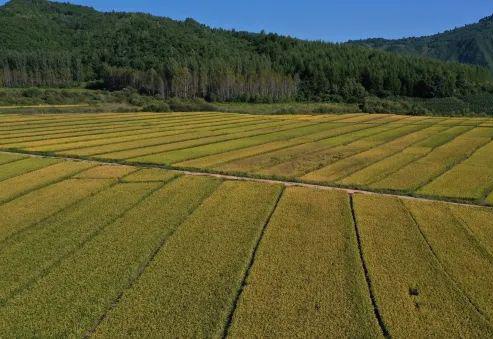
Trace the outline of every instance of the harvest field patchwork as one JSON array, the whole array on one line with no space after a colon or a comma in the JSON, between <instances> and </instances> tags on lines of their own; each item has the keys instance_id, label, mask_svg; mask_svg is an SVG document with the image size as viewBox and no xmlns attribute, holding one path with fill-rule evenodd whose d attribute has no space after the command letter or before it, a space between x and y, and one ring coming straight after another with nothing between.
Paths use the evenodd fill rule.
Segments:
<instances>
[{"instance_id":1,"label":"harvest field patchwork","mask_svg":"<svg viewBox=\"0 0 493 339\"><path fill-rule=\"evenodd\" d=\"M150 337L154 336L175 337L373 337L442 336L493 337L493 302L491 298L493 266L493 210L489 207L466 205L373 193L360 193L325 187L297 187L280 182L230 179L211 175L82 160L59 160L0 154L6 165L31 159L0 182L0 335L11 337Z\"/></svg>"},{"instance_id":2,"label":"harvest field patchwork","mask_svg":"<svg viewBox=\"0 0 493 339\"><path fill-rule=\"evenodd\" d=\"M8 179L15 173L29 173L57 163L57 159L32 159L21 155L27 153L112 162L131 165L153 165L167 168L304 182L322 185L426 197L459 202L472 202L478 204L493 204L493 176L491 153L493 141L493 118L458 118L405 116L384 114L310 115L253 115L215 112L196 113L56 114L35 115L7 114L0 116L0 150L7 151L0 156L0 180Z\"/></svg>"},{"instance_id":3,"label":"harvest field patchwork","mask_svg":"<svg viewBox=\"0 0 493 339\"><path fill-rule=\"evenodd\" d=\"M292 38L272 31L257 33L221 27L240 1L213 7L201 14L216 22L216 29L184 15L185 20L172 19L177 3L165 2L171 17L153 16L158 1L140 1L141 13L121 11L122 1L97 0L108 12L88 7L85 0L3 0L0 11L0 338L165 338L230 339L351 338L493 338L493 43L493 14L471 24L428 37L395 40L373 39L331 43L298 39L295 25ZM256 19L267 10L298 23L309 20L311 30L332 24L338 31L336 15L355 18L365 15L365 20L344 20L355 29L370 35L375 26L403 26L403 19L386 25L370 6L334 6L335 1L321 1L317 6L298 6L296 13L277 6L242 6L240 14ZM451 12L467 5L478 14L489 6L483 8L468 1L440 13L440 22L458 18ZM406 6L405 19L415 24L424 7L417 1ZM315 26L310 19L318 11L327 20ZM188 11L186 1L177 1L182 15ZM378 13L398 13L380 5ZM430 31L429 21L414 26Z\"/></svg>"}]
</instances>

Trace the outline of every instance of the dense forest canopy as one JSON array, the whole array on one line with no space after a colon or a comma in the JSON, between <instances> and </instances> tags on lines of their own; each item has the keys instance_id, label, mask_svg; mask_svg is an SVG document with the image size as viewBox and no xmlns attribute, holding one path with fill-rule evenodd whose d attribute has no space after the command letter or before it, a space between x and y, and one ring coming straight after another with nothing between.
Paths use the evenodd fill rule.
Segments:
<instances>
[{"instance_id":1,"label":"dense forest canopy","mask_svg":"<svg viewBox=\"0 0 493 339\"><path fill-rule=\"evenodd\" d=\"M493 74L493 15L481 20L477 23L447 31L443 33L430 36L392 40L380 39L372 39L356 41L351 41L350 44L359 45L375 48L392 52L435 58L446 61L454 61L469 64L487 67Z\"/></svg>"},{"instance_id":2,"label":"dense forest canopy","mask_svg":"<svg viewBox=\"0 0 493 339\"><path fill-rule=\"evenodd\" d=\"M486 68L439 61L406 55L399 55L357 46L300 40L274 34L238 32L210 28L191 19L180 21L138 13L102 13L90 8L41 0L12 0L0 8L0 87L44 86L69 87L83 84L113 90L131 87L143 93L165 97L193 98L198 97L213 101L281 101L285 100L340 101L356 102L367 95L384 96L389 95L428 98L463 96L491 90L492 76Z\"/></svg>"}]
</instances>

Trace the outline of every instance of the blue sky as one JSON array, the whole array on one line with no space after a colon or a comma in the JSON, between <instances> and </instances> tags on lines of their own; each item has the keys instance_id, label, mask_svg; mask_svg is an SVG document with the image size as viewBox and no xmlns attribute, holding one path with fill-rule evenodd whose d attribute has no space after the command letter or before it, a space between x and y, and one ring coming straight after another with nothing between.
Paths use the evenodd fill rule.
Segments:
<instances>
[{"instance_id":1,"label":"blue sky","mask_svg":"<svg viewBox=\"0 0 493 339\"><path fill-rule=\"evenodd\" d=\"M493 0L326 0L172 0L70 0L69 2L91 6L99 10L134 11L147 12L157 15L180 19L191 17L202 23L215 27L231 28L256 32L262 30L308 39L318 39L330 41L344 41L351 39L374 37L394 38L434 34L450 28L478 21L480 18L493 14ZM7 1L0 0L0 4Z\"/></svg>"}]
</instances>

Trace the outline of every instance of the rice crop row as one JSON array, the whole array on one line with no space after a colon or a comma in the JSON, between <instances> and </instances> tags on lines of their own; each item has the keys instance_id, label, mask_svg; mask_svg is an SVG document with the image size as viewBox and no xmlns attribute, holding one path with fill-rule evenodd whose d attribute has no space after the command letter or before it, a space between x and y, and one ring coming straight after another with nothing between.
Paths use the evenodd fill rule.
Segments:
<instances>
[{"instance_id":1,"label":"rice crop row","mask_svg":"<svg viewBox=\"0 0 493 339\"><path fill-rule=\"evenodd\" d=\"M45 146L34 150L58 152L63 151L80 148L87 148L93 146L107 146L111 144L115 144L122 142L136 140L147 140L160 135L164 136L169 135L182 135L186 134L210 131L212 133L218 133L228 129L252 126L261 126L264 124L272 123L272 120L259 120L244 119L240 120L230 120L226 122L222 120L218 122L212 122L192 124L186 124L182 123L178 126L156 126L155 129L149 127L135 131L115 134L107 133L95 138L89 139L86 135L82 140L71 142L64 142L56 144L52 144L48 139Z\"/></svg>"},{"instance_id":2,"label":"rice crop row","mask_svg":"<svg viewBox=\"0 0 493 339\"><path fill-rule=\"evenodd\" d=\"M84 117L78 115L64 116L55 116L51 115L46 118L41 120L34 116L30 118L24 120L10 121L4 121L1 125L0 130L6 130L14 128L35 128L55 126L59 124L63 124L64 125L72 123L99 122L107 122L116 121L122 118L122 116L106 117L107 118L93 116L95 117L91 118L90 116ZM126 116L123 118L135 118L136 116ZM142 118L146 118L145 114Z\"/></svg>"},{"instance_id":3,"label":"rice crop row","mask_svg":"<svg viewBox=\"0 0 493 339\"><path fill-rule=\"evenodd\" d=\"M287 188L267 228L256 256L255 261L235 311L229 335L234 338L251 337L378 337L380 331L374 316L359 256L348 197L345 193L313 190L304 188Z\"/></svg>"},{"instance_id":4,"label":"rice crop row","mask_svg":"<svg viewBox=\"0 0 493 339\"><path fill-rule=\"evenodd\" d=\"M350 135L321 141L320 144L326 146L319 151L305 154L296 157L292 160L286 161L274 166L266 167L257 172L266 175L271 175L295 178L302 178L309 173L313 172L330 164L353 155L369 149L388 140L395 138L396 128L391 124L387 124L382 126L367 130L360 134L356 132ZM410 126L403 126L404 130L410 127ZM412 126L414 128L421 128L421 126ZM376 140L375 136L378 136Z\"/></svg>"},{"instance_id":5,"label":"rice crop row","mask_svg":"<svg viewBox=\"0 0 493 339\"><path fill-rule=\"evenodd\" d=\"M400 128L395 130L390 133L383 133L364 141L370 143L377 143L386 142L380 146L376 145L370 149L341 160L322 168L305 176L309 180L333 182L345 177L368 165L397 153L421 139L428 136L436 130L432 129L423 129L425 126L414 126L410 125L414 128ZM389 142L388 138L395 138Z\"/></svg>"},{"instance_id":6,"label":"rice crop row","mask_svg":"<svg viewBox=\"0 0 493 339\"><path fill-rule=\"evenodd\" d=\"M452 117L450 118L448 118L440 122L440 124L445 125L460 125L465 122L467 123L469 120L468 118Z\"/></svg>"},{"instance_id":7,"label":"rice crop row","mask_svg":"<svg viewBox=\"0 0 493 339\"><path fill-rule=\"evenodd\" d=\"M52 268L59 262L82 246L86 242L93 237L107 225L121 216L153 190L159 187L157 183L151 184L118 184L102 191L45 220L21 235L14 241L6 242L0 251L0 304L4 304L14 295L20 293Z\"/></svg>"},{"instance_id":8,"label":"rice crop row","mask_svg":"<svg viewBox=\"0 0 493 339\"><path fill-rule=\"evenodd\" d=\"M74 178L87 179L119 179L125 177L134 172L138 170L137 168L129 166L115 165L99 165L99 166L88 169L74 176Z\"/></svg>"},{"instance_id":9,"label":"rice crop row","mask_svg":"<svg viewBox=\"0 0 493 339\"><path fill-rule=\"evenodd\" d=\"M448 138L453 138L452 134L449 133L449 128L445 126L433 126L426 130L432 131L431 136L430 136L422 141L407 147L400 152L368 166L341 180L341 183L354 185L369 186L373 183L379 181L416 160L423 157L427 154L432 151L432 148L423 146L429 139L442 139L441 134L447 134ZM462 133L462 131L457 131L457 133Z\"/></svg>"},{"instance_id":10,"label":"rice crop row","mask_svg":"<svg viewBox=\"0 0 493 339\"><path fill-rule=\"evenodd\" d=\"M164 333L170 337L220 337L224 330L229 312L248 266L251 254L260 236L263 227L280 193L280 187L253 183L226 182L184 222L161 250L136 284L124 294L119 304L107 316L95 332L95 337L132 336L148 337L158 333Z\"/></svg>"},{"instance_id":11,"label":"rice crop row","mask_svg":"<svg viewBox=\"0 0 493 339\"><path fill-rule=\"evenodd\" d=\"M68 178L80 172L96 165L91 163L69 162L62 162L49 166L24 174L19 175L6 180L0 181L0 204L13 199L21 195L34 190Z\"/></svg>"},{"instance_id":12,"label":"rice crop row","mask_svg":"<svg viewBox=\"0 0 493 339\"><path fill-rule=\"evenodd\" d=\"M23 128L11 130L13 134L24 134L27 130L38 131L48 130L57 131L61 131L76 128L74 127L82 128L86 126L85 128L95 129L99 127L103 129L112 126L124 125L133 126L150 126L162 124L175 124L178 122L197 122L221 119L226 120L228 119L255 118L251 116L241 115L215 115L205 114L197 115L191 114L169 115L155 114L150 116L146 115L140 116L136 116L130 119L124 117L124 115L110 121L97 121L97 119L88 120L86 124L77 124L75 125L65 124L61 126L42 126L27 128L30 126L19 126ZM59 121L54 118L53 122L56 123Z\"/></svg>"},{"instance_id":13,"label":"rice crop row","mask_svg":"<svg viewBox=\"0 0 493 339\"><path fill-rule=\"evenodd\" d=\"M28 157L19 160L0 165L0 182L7 179L36 170L41 168L46 167L59 162L59 160L53 159L48 159Z\"/></svg>"},{"instance_id":14,"label":"rice crop row","mask_svg":"<svg viewBox=\"0 0 493 339\"><path fill-rule=\"evenodd\" d=\"M493 192L491 193L486 197L485 202L489 204L489 205L493 205Z\"/></svg>"},{"instance_id":15,"label":"rice crop row","mask_svg":"<svg viewBox=\"0 0 493 339\"><path fill-rule=\"evenodd\" d=\"M100 138L105 135L110 136L122 136L134 134L138 134L144 131L182 131L193 127L200 128L209 128L222 125L248 123L260 123L264 121L273 121L271 120L263 120L241 117L233 119L221 117L220 118L194 119L187 120L159 121L154 124L148 124L144 123L136 125L123 124L122 126L116 126L112 124L103 127L81 128L75 128L68 130L53 132L43 130L41 133L21 135L1 140L0 143L8 145L10 147L30 147L54 145L58 143L62 144L72 142L91 140L91 135L95 138Z\"/></svg>"},{"instance_id":16,"label":"rice crop row","mask_svg":"<svg viewBox=\"0 0 493 339\"><path fill-rule=\"evenodd\" d=\"M266 122L268 123L253 124L249 125L235 126L226 130L221 130L213 131L206 129L201 131L192 129L178 132L172 131L164 133L159 137L142 137L133 141L123 142L110 142L98 146L86 147L84 142L73 145L73 147L63 147L62 153L75 153L79 155L94 155L114 151L128 150L142 147L148 147L182 141L193 140L208 137L227 135L240 131L248 131L254 129L258 129L281 126L289 123L277 122ZM49 145L46 149L50 149Z\"/></svg>"},{"instance_id":17,"label":"rice crop row","mask_svg":"<svg viewBox=\"0 0 493 339\"><path fill-rule=\"evenodd\" d=\"M493 142L491 142L477 151L473 155L460 164L456 166L419 190L420 194L439 195L449 197L478 200L483 198L493 190Z\"/></svg>"},{"instance_id":18,"label":"rice crop row","mask_svg":"<svg viewBox=\"0 0 493 339\"><path fill-rule=\"evenodd\" d=\"M109 135L105 133L98 136L86 136L79 140L65 140L59 141L62 139L46 139L40 142L30 143L22 145L15 145L15 147L21 147L26 148L32 151L45 152L47 151L52 152L60 152L73 149L100 146L107 146L112 144L142 140L146 140L159 137L163 137L185 133L181 130L156 130L147 128L136 133L133 132L129 133L126 132Z\"/></svg>"},{"instance_id":19,"label":"rice crop row","mask_svg":"<svg viewBox=\"0 0 493 339\"><path fill-rule=\"evenodd\" d=\"M493 335L493 328L471 303L445 271L426 242L410 214L399 199L372 195L355 195L354 200L357 224L360 231L362 252L366 260L370 279L374 290L376 303L389 334L393 337L408 337L411 332L413 337L481 337Z\"/></svg>"},{"instance_id":20,"label":"rice crop row","mask_svg":"<svg viewBox=\"0 0 493 339\"><path fill-rule=\"evenodd\" d=\"M417 147L430 148L432 149L445 144L449 142L458 136L467 132L473 129L472 127L458 126L452 126L448 128L443 131L432 136L415 145Z\"/></svg>"},{"instance_id":21,"label":"rice crop row","mask_svg":"<svg viewBox=\"0 0 493 339\"><path fill-rule=\"evenodd\" d=\"M203 113L201 114L189 114L167 115L158 114L146 115L138 115L131 117L123 115L110 121L99 121L89 118L85 121L65 122L54 119L49 124L33 125L26 124L26 125L0 127L0 132L4 133L5 132L14 133L29 130L35 131L38 130L53 130L51 131L67 128L84 126L88 127L90 126L97 127L113 125L120 125L124 124L128 125L158 122L163 120L176 118L176 120L184 118L188 121L203 115L206 119L210 119L211 115ZM228 117L228 114L220 116L224 117Z\"/></svg>"},{"instance_id":22,"label":"rice crop row","mask_svg":"<svg viewBox=\"0 0 493 339\"><path fill-rule=\"evenodd\" d=\"M170 151L188 148L215 143L224 141L233 140L246 137L259 135L302 127L310 123L285 123L279 124L278 122L277 127L267 127L258 129L254 126L244 127L229 130L224 135L190 140L168 144L162 144L151 146L137 147L126 150L115 150L109 153L99 154L97 156L101 158L120 159L135 159L146 156L150 156Z\"/></svg>"},{"instance_id":23,"label":"rice crop row","mask_svg":"<svg viewBox=\"0 0 493 339\"><path fill-rule=\"evenodd\" d=\"M361 175L360 171L369 167L373 164L381 162L394 156L405 154L413 156L423 154L427 149L422 147L416 146L421 141L435 135L443 130L444 126L431 126L402 136L394 140L339 162L335 163L331 170L333 174L327 178L342 184L352 184L354 174ZM334 169L340 172L334 173ZM405 161L405 156L403 160Z\"/></svg>"},{"instance_id":24,"label":"rice crop row","mask_svg":"<svg viewBox=\"0 0 493 339\"><path fill-rule=\"evenodd\" d=\"M35 136L16 136L15 138L0 140L0 143L5 144L9 143L11 148L12 146L25 147L22 145L27 145L30 147L55 145L57 144L66 144L90 140L90 133L92 132L94 138L100 138L105 135L116 137L142 133L144 130L157 132L166 131L179 131L187 129L189 127L202 127L206 128L220 124L233 123L252 122L253 119L248 119L244 118L238 119L229 119L225 121L225 118L210 118L207 120L174 121L176 122L161 121L155 124L150 124L135 126L125 126L117 127L111 126L100 128L82 129L52 133L46 132L41 133Z\"/></svg>"},{"instance_id":25,"label":"rice crop row","mask_svg":"<svg viewBox=\"0 0 493 339\"><path fill-rule=\"evenodd\" d=\"M110 133L118 133L131 132L149 128L150 126L146 127L140 126L111 126L103 128L95 128L75 127L60 131L48 131L32 132L28 131L12 136L5 135L1 137L0 144L4 147L12 147L17 144L24 143L42 141L47 141L53 138L85 137L92 135L98 136L99 134Z\"/></svg>"},{"instance_id":26,"label":"rice crop row","mask_svg":"<svg viewBox=\"0 0 493 339\"><path fill-rule=\"evenodd\" d=\"M331 183L378 190L392 190L448 198L473 200L479 202L493 203L493 175L489 169L491 148L487 145L493 138L493 128L477 127L486 123L486 119L412 117L378 114L299 116L259 116L206 112L189 114L180 113L164 114L82 115L77 117L69 115L34 116L27 118L15 115L0 134L0 143L5 147L15 146L28 151L47 152L67 156L169 165L185 168L205 168L228 173L248 173L252 175L286 178L312 182ZM40 169L32 164L41 160L23 159L17 155L12 160L0 158L0 181L8 179L15 174Z\"/></svg>"},{"instance_id":27,"label":"rice crop row","mask_svg":"<svg viewBox=\"0 0 493 339\"><path fill-rule=\"evenodd\" d=\"M317 125L306 126L302 126L290 129L255 135L251 137L240 138L223 142L214 143L186 149L172 151L162 154L156 154L149 157L146 157L135 159L136 161L147 162L155 162L167 164L171 164L205 156L215 154L226 152L232 150L240 149L273 141L280 140L285 140L319 132L323 130L327 129L328 125L324 124L315 124Z\"/></svg>"},{"instance_id":28,"label":"rice crop row","mask_svg":"<svg viewBox=\"0 0 493 339\"><path fill-rule=\"evenodd\" d=\"M131 183L154 182L165 182L170 180L180 175L176 172L168 171L160 169L142 169L125 176L121 181L124 182Z\"/></svg>"},{"instance_id":29,"label":"rice crop row","mask_svg":"<svg viewBox=\"0 0 493 339\"><path fill-rule=\"evenodd\" d=\"M462 223L479 242L481 246L485 248L489 255L493 257L493 212L491 209L457 205L449 205L448 207L456 219L458 221Z\"/></svg>"},{"instance_id":30,"label":"rice crop row","mask_svg":"<svg viewBox=\"0 0 493 339\"><path fill-rule=\"evenodd\" d=\"M42 130L51 131L63 130L63 129L79 127L100 127L113 125L114 126L125 125L138 124L153 122L158 121L163 118L155 115L150 117L130 118L121 117L113 121L108 121L104 122L91 120L86 121L74 122L58 122L54 119L52 123L47 125L32 125L16 126L0 127L0 132L5 135L13 135L27 131L33 131L33 132Z\"/></svg>"},{"instance_id":31,"label":"rice crop row","mask_svg":"<svg viewBox=\"0 0 493 339\"><path fill-rule=\"evenodd\" d=\"M26 229L68 206L97 192L111 184L111 180L100 180L88 179L84 180L76 179L69 179L31 192L7 203L0 205L0 236L0 244L6 239ZM41 202L50 202L48 203L39 203Z\"/></svg>"},{"instance_id":32,"label":"rice crop row","mask_svg":"<svg viewBox=\"0 0 493 339\"><path fill-rule=\"evenodd\" d=\"M444 269L458 285L463 294L467 296L471 304L487 319L491 321L493 317L493 278L493 257L484 251L483 247L453 215L446 204L437 202L419 202L407 200L404 203L414 217L429 245Z\"/></svg>"},{"instance_id":33,"label":"rice crop row","mask_svg":"<svg viewBox=\"0 0 493 339\"><path fill-rule=\"evenodd\" d=\"M65 122L92 121L105 121L109 120L111 121L121 119L122 117L127 118L134 118L156 116L156 114L144 113L128 113L124 114L116 113L103 113L93 114L89 113L87 114L81 113L76 115L72 114L62 115L64 114L47 114L26 116L21 114L17 115L12 115L13 119L9 121L4 121L5 126L32 126L37 124L42 125L50 125L54 123Z\"/></svg>"},{"instance_id":34,"label":"rice crop row","mask_svg":"<svg viewBox=\"0 0 493 339\"><path fill-rule=\"evenodd\" d=\"M19 160L23 159L25 157L22 155L18 154L0 153L0 165L1 165L13 162Z\"/></svg>"},{"instance_id":35,"label":"rice crop row","mask_svg":"<svg viewBox=\"0 0 493 339\"><path fill-rule=\"evenodd\" d=\"M445 144L457 137L466 133L472 129L472 127L456 126L451 127L447 125L441 125L436 127L438 128L437 133L403 150L402 153L397 154L386 159L361 171L361 173L355 173L355 177L360 174L365 181L360 184L373 188L380 181L415 161L424 157L436 148ZM361 183L355 180L354 180L350 183L359 184ZM439 128L445 128L442 130Z\"/></svg>"},{"instance_id":36,"label":"rice crop row","mask_svg":"<svg viewBox=\"0 0 493 339\"><path fill-rule=\"evenodd\" d=\"M249 172L254 173L264 168L272 167L292 160L297 157L308 156L317 152L317 151L324 150L333 146L351 142L351 141L366 137L374 133L377 133L389 129L387 125L379 126L381 125L373 126L362 128L346 130L340 134L335 136L313 142L271 152L252 157L245 158L234 161L228 162L215 167L225 171L240 172Z\"/></svg>"},{"instance_id":37,"label":"rice crop row","mask_svg":"<svg viewBox=\"0 0 493 339\"><path fill-rule=\"evenodd\" d=\"M60 128L52 130L43 129L37 130L27 130L20 133L12 134L2 133L3 137L0 141L1 144L11 144L33 141L43 141L50 142L49 139L53 139L58 137L62 139L69 137L86 137L92 133L97 136L104 133L125 132L131 132L146 129L152 129L179 128L187 125L204 126L211 122L221 121L225 122L227 120L233 122L238 122L247 120L246 116L233 119L221 117L215 118L208 117L195 120L193 119L168 121L164 119L151 122L142 121L128 122L115 122L103 125L92 125L71 126L64 128Z\"/></svg>"},{"instance_id":38,"label":"rice crop row","mask_svg":"<svg viewBox=\"0 0 493 339\"><path fill-rule=\"evenodd\" d=\"M28 142L47 141L54 138L58 138L62 139L67 138L84 138L93 135L97 136L101 134L111 134L109 135L120 133L131 133L135 131L139 131L151 128L159 127L159 125L154 125L150 126L123 126L117 127L111 126L103 128L76 128L76 127L66 130L53 132L51 131L43 131L34 133L26 132L13 136L0 137L0 144L4 147L11 147L16 145L16 143Z\"/></svg>"},{"instance_id":39,"label":"rice crop row","mask_svg":"<svg viewBox=\"0 0 493 339\"><path fill-rule=\"evenodd\" d=\"M462 160L466 159L478 148L489 142L491 138L480 137L472 138L467 134L475 131L473 130L458 137L446 144L436 148L426 156L404 167L380 181L372 185L372 187L383 189L391 189L409 191L415 190L428 183L433 179L445 172Z\"/></svg>"},{"instance_id":40,"label":"rice crop row","mask_svg":"<svg viewBox=\"0 0 493 339\"><path fill-rule=\"evenodd\" d=\"M270 142L256 146L225 152L178 163L175 165L183 167L217 167L223 164L239 159L251 157L286 148L317 141L336 136L353 132L367 128L367 126L361 125L349 125L341 123L330 123L323 131L316 133L312 133L287 140Z\"/></svg>"},{"instance_id":41,"label":"rice crop row","mask_svg":"<svg viewBox=\"0 0 493 339\"><path fill-rule=\"evenodd\" d=\"M99 234L37 281L27 290L11 299L0 310L0 332L22 337L27 336L56 337L63 336L82 336L88 333L97 323L123 291L132 284L166 240L202 201L215 190L219 182L209 178L179 178L155 192L121 218L104 228Z\"/></svg>"},{"instance_id":42,"label":"rice crop row","mask_svg":"<svg viewBox=\"0 0 493 339\"><path fill-rule=\"evenodd\" d=\"M346 123L360 123L375 122L379 123L379 120L384 119L394 118L395 117L391 115L377 114L364 114L353 117L346 118L344 117L341 119Z\"/></svg>"}]
</instances>

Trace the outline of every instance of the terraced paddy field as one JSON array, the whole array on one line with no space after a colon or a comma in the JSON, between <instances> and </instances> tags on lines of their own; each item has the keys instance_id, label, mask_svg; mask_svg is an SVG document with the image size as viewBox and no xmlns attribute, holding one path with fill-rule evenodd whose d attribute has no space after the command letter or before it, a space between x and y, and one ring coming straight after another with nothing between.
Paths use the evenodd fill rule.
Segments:
<instances>
[{"instance_id":1,"label":"terraced paddy field","mask_svg":"<svg viewBox=\"0 0 493 339\"><path fill-rule=\"evenodd\" d=\"M0 153L0 337L330 337L493 337L493 209L486 207L369 193L356 193L337 189L245 180L231 180L210 176L184 174L177 171L88 161L73 161Z\"/></svg>"},{"instance_id":2,"label":"terraced paddy field","mask_svg":"<svg viewBox=\"0 0 493 339\"><path fill-rule=\"evenodd\" d=\"M460 202L464 201L489 205L493 204L493 119L473 118L415 117L375 114L265 116L202 112L158 114L146 113L124 114L0 115L0 150L21 153L45 154L63 157L110 161L131 165L153 165L171 169L185 169L203 172L222 173L248 177L272 178L334 186L425 197ZM29 159L6 165L0 176L7 177L18 171L34 169Z\"/></svg>"}]
</instances>

